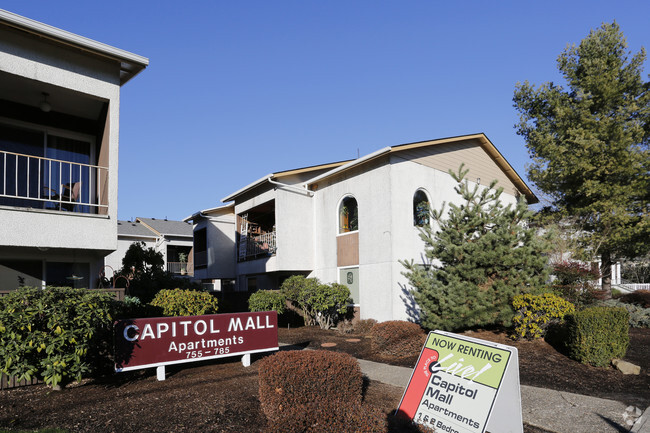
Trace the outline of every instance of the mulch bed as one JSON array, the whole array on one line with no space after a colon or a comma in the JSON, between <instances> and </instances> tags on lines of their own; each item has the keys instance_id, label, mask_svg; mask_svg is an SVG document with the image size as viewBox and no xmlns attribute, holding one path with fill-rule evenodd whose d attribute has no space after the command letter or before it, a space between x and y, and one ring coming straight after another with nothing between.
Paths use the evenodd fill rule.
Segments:
<instances>
[{"instance_id":1,"label":"mulch bed","mask_svg":"<svg viewBox=\"0 0 650 433\"><path fill-rule=\"evenodd\" d=\"M61 391L53 391L43 385L0 391L0 430L28 430L47 427L57 427L73 432L221 432L264 431L266 423L258 398L257 362L245 369L237 358L167 367L167 381L157 382L154 369L113 375L102 380L89 380L69 386ZM599 369L582 365L563 356L543 341L527 342L513 342L503 333L476 330L471 336L516 346L519 351L521 384L545 387L615 399L644 408L650 404L650 377L647 370L650 357L650 330L631 330L631 346L625 359L642 366L641 376L625 376L612 369ZM341 334L312 327L279 329L280 341L314 349L323 349L322 343L336 343L329 350L343 351L357 357L399 365L412 366L416 357L385 359L371 353L369 340L361 335ZM365 401L381 409L391 421L388 432L410 432L414 430L394 422L390 417L402 397L404 389L370 381L364 397ZM525 426L525 433L545 433L541 429Z\"/></svg>"}]
</instances>

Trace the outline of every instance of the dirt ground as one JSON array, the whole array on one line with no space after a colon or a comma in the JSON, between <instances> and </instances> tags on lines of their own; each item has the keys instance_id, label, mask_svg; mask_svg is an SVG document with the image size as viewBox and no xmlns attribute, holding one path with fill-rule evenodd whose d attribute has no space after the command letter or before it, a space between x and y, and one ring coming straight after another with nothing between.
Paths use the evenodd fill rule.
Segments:
<instances>
[{"instance_id":1,"label":"dirt ground","mask_svg":"<svg viewBox=\"0 0 650 433\"><path fill-rule=\"evenodd\" d=\"M118 374L99 380L90 380L70 385L61 391L53 391L43 385L0 391L0 431L29 430L54 426L70 432L245 432L264 431L266 423L258 398L257 362L246 368L235 358L167 367L167 380L160 382L156 380L154 369ZM565 357L543 341L513 342L505 334L488 331L474 331L471 336L518 347L521 383L619 400L643 408L650 406L650 378L648 371L650 356L650 330L631 330L631 343L626 359L642 367L640 376L625 376L613 369L601 369L582 365ZM416 357L405 359L381 359L370 353L370 341L363 336L322 330L312 327L279 329L279 341L310 348L322 348L322 343L336 343L327 350L345 351L356 357L412 367ZM402 397L403 389L371 381L367 385L364 400L386 412L389 423L388 432L414 432L412 428L396 422L391 415ZM545 433L541 429L525 426L525 433Z\"/></svg>"}]
</instances>

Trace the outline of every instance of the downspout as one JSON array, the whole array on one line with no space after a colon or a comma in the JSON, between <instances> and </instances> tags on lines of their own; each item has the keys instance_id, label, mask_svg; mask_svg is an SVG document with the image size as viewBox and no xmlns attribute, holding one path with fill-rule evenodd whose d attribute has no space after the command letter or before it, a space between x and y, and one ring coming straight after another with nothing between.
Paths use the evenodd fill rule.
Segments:
<instances>
[{"instance_id":1,"label":"downspout","mask_svg":"<svg viewBox=\"0 0 650 433\"><path fill-rule=\"evenodd\" d=\"M272 180L272 177L268 177L267 180L270 183L279 186L283 188L291 189L298 192L302 193L306 193L309 197L313 197L314 193L314 192L309 190L305 188L295 187L297 186L285 184Z\"/></svg>"}]
</instances>

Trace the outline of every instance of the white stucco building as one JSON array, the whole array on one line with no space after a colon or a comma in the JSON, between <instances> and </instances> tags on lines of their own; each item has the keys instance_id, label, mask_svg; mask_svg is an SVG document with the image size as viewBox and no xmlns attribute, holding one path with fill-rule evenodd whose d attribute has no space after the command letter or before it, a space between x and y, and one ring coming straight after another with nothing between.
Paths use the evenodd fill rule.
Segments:
<instances>
[{"instance_id":1,"label":"white stucco building","mask_svg":"<svg viewBox=\"0 0 650 433\"><path fill-rule=\"evenodd\" d=\"M186 219L194 221L194 251L195 277L217 286L226 280L236 290L277 289L289 275L299 274L348 285L361 318L373 318L379 320L406 319L412 316L412 307L405 293L406 281L400 260L422 261L424 245L419 236L419 226L428 222L420 211L429 206L438 210L444 202L459 201L454 189L456 183L448 172L457 171L462 162L469 169L468 180L485 185L495 178L504 189L503 203L514 203L519 195L524 195L530 204L538 199L483 133L388 147L358 159L269 174L224 198L225 206L199 212Z\"/></svg>"},{"instance_id":2,"label":"white stucco building","mask_svg":"<svg viewBox=\"0 0 650 433\"><path fill-rule=\"evenodd\" d=\"M20 286L67 285L94 287L105 256L117 248L118 149L120 88L148 65L148 59L0 9L0 290L11 290Z\"/></svg>"}]
</instances>

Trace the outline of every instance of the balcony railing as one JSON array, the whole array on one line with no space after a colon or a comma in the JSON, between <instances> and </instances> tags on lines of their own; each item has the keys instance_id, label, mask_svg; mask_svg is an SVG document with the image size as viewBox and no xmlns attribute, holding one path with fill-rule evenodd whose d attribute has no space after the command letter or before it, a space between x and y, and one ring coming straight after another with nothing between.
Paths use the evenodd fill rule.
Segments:
<instances>
[{"instance_id":1,"label":"balcony railing","mask_svg":"<svg viewBox=\"0 0 650 433\"><path fill-rule=\"evenodd\" d=\"M6 151L0 151L0 205L68 211L80 213L106 213L108 206L108 193L107 189L108 171L106 167L10 152Z\"/></svg>"},{"instance_id":2,"label":"balcony railing","mask_svg":"<svg viewBox=\"0 0 650 433\"><path fill-rule=\"evenodd\" d=\"M173 274L182 275L188 275L193 276L193 267L191 263L185 262L167 262L167 271Z\"/></svg>"},{"instance_id":3,"label":"balcony railing","mask_svg":"<svg viewBox=\"0 0 650 433\"><path fill-rule=\"evenodd\" d=\"M276 253L277 248L276 237L276 231L253 236L249 236L245 238L246 246L245 254L241 254L244 257L240 257L240 260L250 260L264 256L268 256Z\"/></svg>"}]
</instances>

